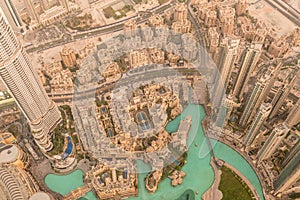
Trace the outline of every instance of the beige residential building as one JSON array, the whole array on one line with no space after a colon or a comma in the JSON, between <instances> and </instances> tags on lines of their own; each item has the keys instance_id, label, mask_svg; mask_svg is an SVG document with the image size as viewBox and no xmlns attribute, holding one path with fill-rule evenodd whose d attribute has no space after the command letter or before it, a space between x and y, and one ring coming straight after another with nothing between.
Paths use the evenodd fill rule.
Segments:
<instances>
[{"instance_id":1,"label":"beige residential building","mask_svg":"<svg viewBox=\"0 0 300 200\"><path fill-rule=\"evenodd\" d=\"M249 129L248 131L247 129L247 134L245 138L244 145L246 149L247 152L249 148L253 143L255 139L259 133L259 131L262 125L265 121L269 115L272 108L272 105L268 103L262 103L260 107Z\"/></svg>"},{"instance_id":2,"label":"beige residential building","mask_svg":"<svg viewBox=\"0 0 300 200\"><path fill-rule=\"evenodd\" d=\"M149 19L149 24L154 27L163 26L164 24L164 19L161 15L157 14L152 15Z\"/></svg>"},{"instance_id":3,"label":"beige residential building","mask_svg":"<svg viewBox=\"0 0 300 200\"><path fill-rule=\"evenodd\" d=\"M260 43L253 43L245 49L241 58L240 63L238 75L237 79L236 79L234 88L233 92L233 96L239 99L243 96L244 89L247 84L250 77L259 60L261 54L262 48L262 44Z\"/></svg>"},{"instance_id":4,"label":"beige residential building","mask_svg":"<svg viewBox=\"0 0 300 200\"><path fill-rule=\"evenodd\" d=\"M182 33L189 33L191 29L191 22L189 21L175 21L177 22L173 22L172 27L172 29L175 31L173 32Z\"/></svg>"},{"instance_id":5,"label":"beige residential building","mask_svg":"<svg viewBox=\"0 0 300 200\"><path fill-rule=\"evenodd\" d=\"M77 63L76 62L76 56L74 52L71 48L67 48L65 47L60 53L63 63L67 68L72 68L76 67Z\"/></svg>"},{"instance_id":6,"label":"beige residential building","mask_svg":"<svg viewBox=\"0 0 300 200\"><path fill-rule=\"evenodd\" d=\"M217 31L216 27L212 27L208 29L208 39L209 53L216 54L218 50L219 44L219 33Z\"/></svg>"},{"instance_id":7,"label":"beige residential building","mask_svg":"<svg viewBox=\"0 0 300 200\"><path fill-rule=\"evenodd\" d=\"M289 113L288 118L287 116L286 122L289 127L293 127L293 126L298 124L299 122L300 124L300 98L292 108Z\"/></svg>"},{"instance_id":8,"label":"beige residential building","mask_svg":"<svg viewBox=\"0 0 300 200\"><path fill-rule=\"evenodd\" d=\"M187 13L188 13L186 4L182 3L178 3L175 8L174 15L174 21L176 22L178 21L183 22L187 21Z\"/></svg>"},{"instance_id":9,"label":"beige residential building","mask_svg":"<svg viewBox=\"0 0 300 200\"><path fill-rule=\"evenodd\" d=\"M139 51L133 51L129 53L129 58L130 66L133 68L140 66L149 64L149 57L148 53L146 49Z\"/></svg>"},{"instance_id":10,"label":"beige residential building","mask_svg":"<svg viewBox=\"0 0 300 200\"><path fill-rule=\"evenodd\" d=\"M236 14L239 16L245 13L246 13L248 5L248 0L238 0L237 4L236 5Z\"/></svg>"},{"instance_id":11,"label":"beige residential building","mask_svg":"<svg viewBox=\"0 0 300 200\"><path fill-rule=\"evenodd\" d=\"M226 6L218 9L219 14L218 12L220 22L221 30L224 35L231 35L233 34L235 19L235 9L228 6Z\"/></svg>"},{"instance_id":12,"label":"beige residential building","mask_svg":"<svg viewBox=\"0 0 300 200\"><path fill-rule=\"evenodd\" d=\"M282 40L280 40L272 42L268 49L268 53L274 58L280 57L284 55L288 50L289 48L288 43L287 43Z\"/></svg>"},{"instance_id":13,"label":"beige residential building","mask_svg":"<svg viewBox=\"0 0 300 200\"><path fill-rule=\"evenodd\" d=\"M276 126L275 126L270 135L260 150L257 155L257 163L259 163L263 160L270 158L278 148L284 137L286 136L290 129L289 128L285 123L283 123Z\"/></svg>"},{"instance_id":14,"label":"beige residential building","mask_svg":"<svg viewBox=\"0 0 300 200\"><path fill-rule=\"evenodd\" d=\"M137 24L135 20L134 19L131 19L127 20L124 24L124 28L125 36L130 37L134 36L136 34L137 28Z\"/></svg>"},{"instance_id":15,"label":"beige residential building","mask_svg":"<svg viewBox=\"0 0 300 200\"><path fill-rule=\"evenodd\" d=\"M213 27L217 25L217 12L213 10L207 10L205 14L204 22L206 26L211 27Z\"/></svg>"}]
</instances>

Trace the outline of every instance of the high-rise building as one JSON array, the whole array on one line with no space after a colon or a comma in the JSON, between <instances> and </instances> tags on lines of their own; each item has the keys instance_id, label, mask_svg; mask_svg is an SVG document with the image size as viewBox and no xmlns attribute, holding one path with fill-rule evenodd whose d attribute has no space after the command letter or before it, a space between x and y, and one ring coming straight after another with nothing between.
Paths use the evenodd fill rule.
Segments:
<instances>
[{"instance_id":1,"label":"high-rise building","mask_svg":"<svg viewBox=\"0 0 300 200\"><path fill-rule=\"evenodd\" d=\"M76 60L76 56L73 50L69 48L64 48L60 54L64 65L68 68L72 68L76 66L77 64Z\"/></svg>"},{"instance_id":2,"label":"high-rise building","mask_svg":"<svg viewBox=\"0 0 300 200\"><path fill-rule=\"evenodd\" d=\"M14 98L18 106L30 123L33 135L37 143L43 151L48 151L52 149L53 145L50 139L49 133L54 129L61 118L59 110L46 94L45 90L39 80L37 74L34 70L32 65L25 51L25 50L17 39L7 21L1 9L0 10L0 63L0 76L10 93Z\"/></svg>"},{"instance_id":3,"label":"high-rise building","mask_svg":"<svg viewBox=\"0 0 300 200\"><path fill-rule=\"evenodd\" d=\"M271 104L267 103L263 103L260 107L250 127L245 139L244 144L247 152L248 147L252 144L258 134L261 127L264 122L267 118L272 108Z\"/></svg>"},{"instance_id":4,"label":"high-rise building","mask_svg":"<svg viewBox=\"0 0 300 200\"><path fill-rule=\"evenodd\" d=\"M269 90L272 88L268 86L273 83L270 82L273 80L269 70L268 73L263 74L260 78L255 85L254 89L253 89L249 99L248 99L240 119L239 123L241 126L245 126L249 123L256 112L256 111L260 105L264 100L269 92Z\"/></svg>"},{"instance_id":5,"label":"high-rise building","mask_svg":"<svg viewBox=\"0 0 300 200\"><path fill-rule=\"evenodd\" d=\"M240 41L240 39L231 38L227 37L228 38L224 38L221 43L220 48L217 64L218 67L220 72L222 82L223 82L225 88L227 88L228 83L230 79L233 67L238 53L238 49Z\"/></svg>"},{"instance_id":6,"label":"high-rise building","mask_svg":"<svg viewBox=\"0 0 300 200\"><path fill-rule=\"evenodd\" d=\"M23 23L17 10L15 7L14 2L13 4L12 0L4 0L0 1L0 6L2 9L4 13L6 18L14 31L17 32L23 32L25 28Z\"/></svg>"},{"instance_id":7,"label":"high-rise building","mask_svg":"<svg viewBox=\"0 0 300 200\"><path fill-rule=\"evenodd\" d=\"M293 107L289 113L288 118L287 116L286 122L289 127L291 127L298 124L299 122L300 124L300 98Z\"/></svg>"},{"instance_id":8,"label":"high-rise building","mask_svg":"<svg viewBox=\"0 0 300 200\"><path fill-rule=\"evenodd\" d=\"M270 158L274 152L275 152L286 135L289 131L290 130L288 126L284 123L276 126L272 131L270 135L260 150L257 155L257 161L258 163L263 160Z\"/></svg>"},{"instance_id":9,"label":"high-rise building","mask_svg":"<svg viewBox=\"0 0 300 200\"><path fill-rule=\"evenodd\" d=\"M288 155L283 162L284 167L280 174L274 183L275 194L279 194L293 187L296 182L300 180L300 142L299 140L297 144L296 144ZM299 185L298 183L297 186Z\"/></svg>"},{"instance_id":10,"label":"high-rise building","mask_svg":"<svg viewBox=\"0 0 300 200\"><path fill-rule=\"evenodd\" d=\"M218 49L219 45L219 39L220 37L216 27L210 27L212 28L208 28L208 32L207 43L209 47L209 53L211 53L214 60L215 62L218 59L217 56L219 48ZM222 49L222 47L225 45L221 46L221 51Z\"/></svg>"},{"instance_id":11,"label":"high-rise building","mask_svg":"<svg viewBox=\"0 0 300 200\"><path fill-rule=\"evenodd\" d=\"M298 140L298 141L293 147L290 152L289 152L285 158L281 163L282 167L286 167L288 163L289 163L294 159L295 159L298 154L300 154L300 140Z\"/></svg>"},{"instance_id":12,"label":"high-rise building","mask_svg":"<svg viewBox=\"0 0 300 200\"><path fill-rule=\"evenodd\" d=\"M233 108L235 108L240 106L240 104L236 103L233 99L232 95L229 94L223 101L223 103L220 107L218 114L215 121L215 126L221 128L230 120L231 115Z\"/></svg>"},{"instance_id":13,"label":"high-rise building","mask_svg":"<svg viewBox=\"0 0 300 200\"><path fill-rule=\"evenodd\" d=\"M272 110L270 114L270 118L273 118L281 107L289 94L295 82L297 76L295 75L298 73L294 73L294 72L290 74L285 81L278 90L271 103L273 107Z\"/></svg>"},{"instance_id":14,"label":"high-rise building","mask_svg":"<svg viewBox=\"0 0 300 200\"><path fill-rule=\"evenodd\" d=\"M32 0L24 0L25 5L30 18L38 23L40 22L40 16L37 11L34 3Z\"/></svg>"},{"instance_id":15,"label":"high-rise building","mask_svg":"<svg viewBox=\"0 0 300 200\"><path fill-rule=\"evenodd\" d=\"M250 77L259 59L261 54L262 44L258 43L253 43L248 47L247 47L242 55L240 62L240 67L237 78L236 79L234 88L233 92L233 96L240 99L243 95L244 89L247 84Z\"/></svg>"},{"instance_id":16,"label":"high-rise building","mask_svg":"<svg viewBox=\"0 0 300 200\"><path fill-rule=\"evenodd\" d=\"M220 24L223 35L231 35L233 34L235 19L235 9L231 7L227 6L225 6L218 9L219 15Z\"/></svg>"},{"instance_id":17,"label":"high-rise building","mask_svg":"<svg viewBox=\"0 0 300 200\"><path fill-rule=\"evenodd\" d=\"M227 37L222 40L220 47L219 54L217 62L217 66L220 72L219 80L216 80L215 84L213 101L214 101L216 106L219 107L222 102L224 98L223 97L226 93L226 91L231 75L234 64L235 61L237 56L239 43L240 41L239 39L235 39Z\"/></svg>"}]
</instances>

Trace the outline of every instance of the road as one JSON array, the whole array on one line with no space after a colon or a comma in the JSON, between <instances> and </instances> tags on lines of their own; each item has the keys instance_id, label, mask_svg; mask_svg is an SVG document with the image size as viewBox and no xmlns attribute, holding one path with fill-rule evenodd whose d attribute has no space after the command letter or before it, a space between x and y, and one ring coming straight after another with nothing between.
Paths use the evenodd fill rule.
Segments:
<instances>
[{"instance_id":1,"label":"road","mask_svg":"<svg viewBox=\"0 0 300 200\"><path fill-rule=\"evenodd\" d=\"M266 2L277 10L291 21L298 26L300 26L300 12L295 9L291 7L291 6L280 0L265 0Z\"/></svg>"},{"instance_id":2,"label":"road","mask_svg":"<svg viewBox=\"0 0 300 200\"><path fill-rule=\"evenodd\" d=\"M122 79L116 82L113 82L107 85L106 84L98 86L99 87L89 89L82 92L76 93L76 99L83 99L89 96L95 95L97 93L101 93L106 91L110 91L111 89L136 82L137 79L142 77L144 81L145 80L154 79L154 78L163 77L173 76L177 74L181 74L185 75L185 74L197 72L197 70L195 69L179 68L173 69L175 68L167 68L167 69L151 71L147 72L143 74L136 74L138 75L133 74ZM58 103L65 102L72 102L74 93L72 92L68 92L70 93L49 93L48 96L54 101Z\"/></svg>"},{"instance_id":3,"label":"road","mask_svg":"<svg viewBox=\"0 0 300 200\"><path fill-rule=\"evenodd\" d=\"M46 50L49 49L59 46L74 42L81 39L86 39L92 37L104 35L117 32L123 30L124 24L127 20L131 19L135 19L137 20L137 24L141 24L146 22L149 18L152 15L148 15L146 14L149 13L154 13L161 14L166 10L170 8L173 4L172 2L170 3L155 7L148 11L144 13L145 15L141 13L140 13L136 15L119 21L114 23L98 27L96 27L90 30L81 32L73 33L65 33L63 39L45 44L41 45L37 47L27 46L29 47L25 50L29 53Z\"/></svg>"}]
</instances>

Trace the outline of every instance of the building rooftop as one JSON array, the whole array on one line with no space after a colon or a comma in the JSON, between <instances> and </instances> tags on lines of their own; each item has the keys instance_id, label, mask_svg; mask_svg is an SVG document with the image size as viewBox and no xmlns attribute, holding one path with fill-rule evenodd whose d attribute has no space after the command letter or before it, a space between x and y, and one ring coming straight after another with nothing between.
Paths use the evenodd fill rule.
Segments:
<instances>
[{"instance_id":1,"label":"building rooftop","mask_svg":"<svg viewBox=\"0 0 300 200\"><path fill-rule=\"evenodd\" d=\"M19 153L19 148L14 145L6 145L2 147L0 147L0 163L10 163L15 161L16 160L17 160Z\"/></svg>"},{"instance_id":2,"label":"building rooftop","mask_svg":"<svg viewBox=\"0 0 300 200\"><path fill-rule=\"evenodd\" d=\"M51 200L51 198L47 193L43 192L39 192L35 193L35 194L31 196L29 200Z\"/></svg>"}]
</instances>

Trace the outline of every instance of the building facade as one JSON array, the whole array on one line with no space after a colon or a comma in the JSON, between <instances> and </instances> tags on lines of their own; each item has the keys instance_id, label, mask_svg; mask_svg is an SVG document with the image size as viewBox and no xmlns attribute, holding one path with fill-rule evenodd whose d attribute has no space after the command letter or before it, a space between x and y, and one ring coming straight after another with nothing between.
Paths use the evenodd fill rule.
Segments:
<instances>
[{"instance_id":1,"label":"building facade","mask_svg":"<svg viewBox=\"0 0 300 200\"><path fill-rule=\"evenodd\" d=\"M284 102L287 98L294 84L296 79L296 75L294 74L295 75L290 74L290 75L281 86L278 90L271 103L273 107L273 108L270 114L270 118L272 118L276 115L278 111L282 106Z\"/></svg>"},{"instance_id":2,"label":"building facade","mask_svg":"<svg viewBox=\"0 0 300 200\"><path fill-rule=\"evenodd\" d=\"M240 62L240 69L238 73L238 77L236 79L234 88L233 92L233 96L239 99L243 96L244 89L247 84L250 77L256 65L257 64L261 54L262 44L258 43L253 43L248 47L247 47L242 56Z\"/></svg>"},{"instance_id":3,"label":"building facade","mask_svg":"<svg viewBox=\"0 0 300 200\"><path fill-rule=\"evenodd\" d=\"M290 152L283 162L284 167L282 171L274 183L275 194L279 194L285 192L289 189L294 187L293 186L300 180L300 141L298 141L298 142ZM297 186L299 185L298 183Z\"/></svg>"},{"instance_id":4,"label":"building facade","mask_svg":"<svg viewBox=\"0 0 300 200\"><path fill-rule=\"evenodd\" d=\"M298 124L299 122L300 124L300 98L293 107L289 113L288 118L287 116L286 122L289 127L293 127L293 126Z\"/></svg>"},{"instance_id":5,"label":"building facade","mask_svg":"<svg viewBox=\"0 0 300 200\"><path fill-rule=\"evenodd\" d=\"M6 18L14 31L17 32L23 32L25 31L25 27L16 8L15 7L14 2L13 4L12 0L4 0L0 1L0 6L2 9L4 13Z\"/></svg>"},{"instance_id":6,"label":"building facade","mask_svg":"<svg viewBox=\"0 0 300 200\"><path fill-rule=\"evenodd\" d=\"M263 160L270 158L277 149L282 141L283 139L289 131L290 130L288 126L284 123L277 125L273 130L268 138L260 150L257 155L257 161L258 163L262 161Z\"/></svg>"},{"instance_id":7,"label":"building facade","mask_svg":"<svg viewBox=\"0 0 300 200\"><path fill-rule=\"evenodd\" d=\"M31 63L25 51L25 50L17 39L4 16L2 9L0 12L0 33L1 37L0 52L0 76L4 84L14 98L18 106L30 123L31 129L36 142L43 151L50 151L53 147L49 133L54 129L61 118L60 113L54 102L50 100L38 78L38 76Z\"/></svg>"},{"instance_id":8,"label":"building facade","mask_svg":"<svg viewBox=\"0 0 300 200\"><path fill-rule=\"evenodd\" d=\"M247 151L249 146L252 144L258 134L261 127L264 122L267 118L272 108L271 104L267 103L263 103L260 107L257 114L256 115L245 138L244 145Z\"/></svg>"}]
</instances>

